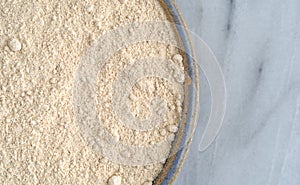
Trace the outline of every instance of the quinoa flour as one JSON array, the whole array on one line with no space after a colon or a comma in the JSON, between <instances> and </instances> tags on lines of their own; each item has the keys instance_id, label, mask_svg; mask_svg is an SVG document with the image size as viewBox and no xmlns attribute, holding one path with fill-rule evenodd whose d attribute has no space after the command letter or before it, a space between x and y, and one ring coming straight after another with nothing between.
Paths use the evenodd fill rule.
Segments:
<instances>
[{"instance_id":1,"label":"quinoa flour","mask_svg":"<svg viewBox=\"0 0 300 185\"><path fill-rule=\"evenodd\" d=\"M87 1L73 0L69 1L51 0L24 1L20 0L5 0L0 2L0 173L0 184L80 184L119 185L123 184L136 185L150 185L163 168L163 162L142 166L133 166L115 163L93 150L82 137L76 121L73 109L72 99L74 74L83 54L99 37L121 25L135 22L156 21L168 20L158 0L130 0L93 0ZM145 41L128 46L120 50L108 59L106 67L97 76L97 81L95 91L97 104L96 108L102 125L117 141L135 146L149 146L167 139L173 141L177 131L182 109L183 93L182 89L185 78L183 70L182 57L176 48L157 42ZM120 73L134 62L138 63L140 59L150 57L164 58L177 67L180 72L175 74L175 78L179 86L174 87L162 78L148 77L140 78L130 90L128 101L128 107L132 117L141 120L146 120L153 116L153 99L156 106L154 111L159 115L161 123L148 130L137 130L129 127L112 112L112 102L114 83ZM175 70L171 66L170 75Z\"/></svg>"}]
</instances>

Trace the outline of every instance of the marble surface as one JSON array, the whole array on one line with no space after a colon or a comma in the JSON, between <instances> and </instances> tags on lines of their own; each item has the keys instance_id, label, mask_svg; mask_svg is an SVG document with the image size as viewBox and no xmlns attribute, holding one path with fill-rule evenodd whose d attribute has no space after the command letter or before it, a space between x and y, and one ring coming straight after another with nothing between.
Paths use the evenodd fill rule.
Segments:
<instances>
[{"instance_id":1,"label":"marble surface","mask_svg":"<svg viewBox=\"0 0 300 185\"><path fill-rule=\"evenodd\" d=\"M294 0L189 0L177 0L178 5L187 21L190 30L198 34L210 47L214 52L222 68L225 78L227 90L227 107L222 129L214 143L206 150L202 152L199 149L200 140L209 112L209 97L208 86L203 77L201 86L202 90L201 101L200 118L192 145L187 159L175 185L300 185L300 179L300 37L300 0Z\"/></svg>"}]
</instances>

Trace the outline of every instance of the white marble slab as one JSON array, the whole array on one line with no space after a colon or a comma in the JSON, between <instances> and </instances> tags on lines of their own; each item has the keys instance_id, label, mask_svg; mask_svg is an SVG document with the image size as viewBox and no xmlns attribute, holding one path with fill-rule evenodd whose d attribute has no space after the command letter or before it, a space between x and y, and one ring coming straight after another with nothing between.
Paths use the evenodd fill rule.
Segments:
<instances>
[{"instance_id":1,"label":"white marble slab","mask_svg":"<svg viewBox=\"0 0 300 185\"><path fill-rule=\"evenodd\" d=\"M202 109L200 113L201 117L189 155L181 173L174 185L300 185L300 179L300 37L300 0L294 0L177 0L180 8L187 21L190 30L196 32L211 48L217 57L225 75L228 96L227 101L227 108L223 127L216 141L204 152L199 152L199 144L207 116L208 111ZM209 109L209 93L203 92L201 101L204 109ZM202 89L206 92L208 88L203 79Z\"/></svg>"}]
</instances>

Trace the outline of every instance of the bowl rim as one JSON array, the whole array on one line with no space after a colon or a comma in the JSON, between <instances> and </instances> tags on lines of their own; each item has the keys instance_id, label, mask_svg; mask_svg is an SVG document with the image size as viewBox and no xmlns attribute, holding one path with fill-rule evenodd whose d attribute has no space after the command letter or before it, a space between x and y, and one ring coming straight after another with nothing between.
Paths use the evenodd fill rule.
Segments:
<instances>
[{"instance_id":1,"label":"bowl rim","mask_svg":"<svg viewBox=\"0 0 300 185\"><path fill-rule=\"evenodd\" d=\"M155 185L172 185L175 181L183 165L188 153L190 147L197 123L198 117L199 101L200 91L199 89L200 83L198 68L198 64L195 53L189 33L184 19L179 10L175 0L159 0L159 1L165 12L167 16L169 21L174 24L174 29L179 39L181 46L184 50L182 54L184 57L184 64L186 73L189 75L190 79L189 78L190 83L185 83L185 92L183 120L180 124L178 134L177 132L176 138L172 145L171 152L169 153L175 153L167 159L162 170L154 182Z\"/></svg>"}]
</instances>

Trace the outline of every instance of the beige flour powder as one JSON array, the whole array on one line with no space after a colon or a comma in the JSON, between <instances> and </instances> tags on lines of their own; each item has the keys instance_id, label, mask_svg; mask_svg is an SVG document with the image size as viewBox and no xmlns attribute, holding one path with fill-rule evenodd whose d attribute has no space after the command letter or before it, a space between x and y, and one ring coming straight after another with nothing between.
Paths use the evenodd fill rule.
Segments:
<instances>
[{"instance_id":1,"label":"beige flour powder","mask_svg":"<svg viewBox=\"0 0 300 185\"><path fill-rule=\"evenodd\" d=\"M94 150L82 136L73 112L73 91L74 75L85 51L100 37L119 26L134 22L157 21L168 20L158 0L132 0L128 1L108 0L91 0L87 1L75 0L66 1L56 0L38 0L34 1L14 0L2 0L0 4L0 172L0 184L66 184L133 185L150 184L162 170L163 162L144 166L142 165L134 166L121 164L111 161ZM180 86L184 81L182 57L174 47L157 42L145 41L121 49L108 59L104 70L99 72L95 89L97 105L96 109L104 128L113 136L116 141L135 146L150 146L165 140L173 140L177 131L182 109L183 94ZM155 77L148 77L140 78L131 89L128 100L128 107L134 118L141 120L148 120L153 115L152 105L154 101L155 112L162 118L161 123L148 130L138 130L130 128L119 119L112 109L112 98L114 82L122 72L135 63L139 63L141 59L150 57L163 58L172 64L169 68L170 72L179 85L175 87L163 78Z\"/></svg>"}]
</instances>

